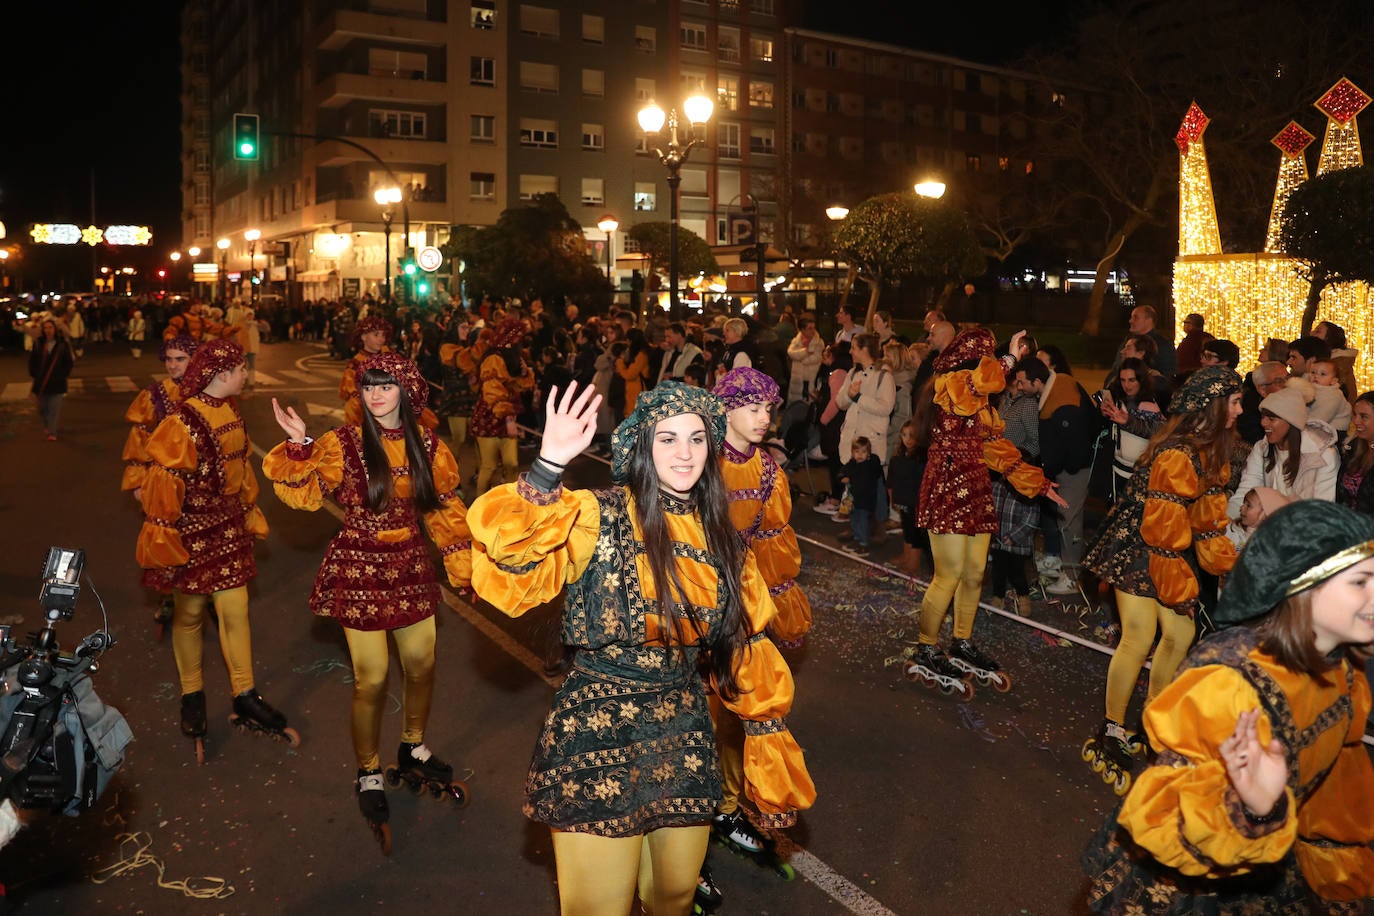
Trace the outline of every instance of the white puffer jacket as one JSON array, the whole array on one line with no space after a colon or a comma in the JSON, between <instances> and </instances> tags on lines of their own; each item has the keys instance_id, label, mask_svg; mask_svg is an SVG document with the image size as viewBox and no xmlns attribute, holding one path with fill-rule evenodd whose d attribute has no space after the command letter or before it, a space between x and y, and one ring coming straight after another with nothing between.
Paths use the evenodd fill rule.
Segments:
<instances>
[{"instance_id":1,"label":"white puffer jacket","mask_svg":"<svg viewBox=\"0 0 1374 916\"><path fill-rule=\"evenodd\" d=\"M1255 486L1268 486L1294 499L1320 499L1334 501L1340 466L1336 432L1331 425L1321 420L1309 419L1301 436L1301 457L1298 471L1291 486L1285 479L1283 474L1284 452L1278 452L1272 468L1266 472L1264 466L1269 443L1262 438L1253 446L1238 487L1228 503L1228 516L1237 518L1245 495Z\"/></svg>"}]
</instances>

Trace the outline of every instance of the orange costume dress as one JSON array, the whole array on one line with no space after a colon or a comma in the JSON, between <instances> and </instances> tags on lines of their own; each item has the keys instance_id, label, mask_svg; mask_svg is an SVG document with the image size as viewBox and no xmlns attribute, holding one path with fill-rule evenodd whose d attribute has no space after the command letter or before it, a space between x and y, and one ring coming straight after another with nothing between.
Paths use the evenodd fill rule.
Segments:
<instances>
[{"instance_id":1,"label":"orange costume dress","mask_svg":"<svg viewBox=\"0 0 1374 916\"><path fill-rule=\"evenodd\" d=\"M180 391L178 382L168 378L142 389L126 412L125 419L132 424L124 446L122 456L125 466L121 482L121 491L133 491L142 487L150 464L147 448L150 437L164 418L173 410L180 400Z\"/></svg>"},{"instance_id":2,"label":"orange costume dress","mask_svg":"<svg viewBox=\"0 0 1374 916\"><path fill-rule=\"evenodd\" d=\"M472 504L468 518L473 536L473 585L481 596L510 616L518 616L566 591L562 622L562 642L577 649L571 670L557 692L536 747L526 786L526 816L557 829L614 837L640 835L659 828L703 824L711 819L722 793L705 684L696 664L700 643L713 635L723 620L717 597L720 573L706 549L705 532L690 504L659 494L686 601L692 603L708 632L677 632L675 645L665 645L664 625L628 488L542 492L522 479L489 491ZM741 575L743 605L752 637L738 658L740 695L726 705L744 721L746 790L764 826L785 827L814 802L815 792L800 750L783 720L793 701L792 675L777 649L762 633L775 608L751 553Z\"/></svg>"},{"instance_id":3,"label":"orange costume dress","mask_svg":"<svg viewBox=\"0 0 1374 916\"><path fill-rule=\"evenodd\" d=\"M144 520L137 542L137 562L145 570L144 585L161 590L175 588L183 593L204 595L244 585L257 574L251 539L267 537L268 525L257 504L258 484L249 462L250 445L244 424L232 402L201 393L182 401L157 428L146 444L150 462L142 484Z\"/></svg>"},{"instance_id":4,"label":"orange costume dress","mask_svg":"<svg viewBox=\"0 0 1374 916\"><path fill-rule=\"evenodd\" d=\"M752 447L748 456L739 452L727 443L723 444L722 474L728 493L731 522L755 555L760 573L776 606L776 615L768 627L771 634L785 643L795 644L810 630L812 615L808 599L794 581L801 569L801 555L796 533L789 524L792 504L788 479L777 463L764 449Z\"/></svg>"},{"instance_id":5,"label":"orange costume dress","mask_svg":"<svg viewBox=\"0 0 1374 916\"><path fill-rule=\"evenodd\" d=\"M315 615L332 617L346 627L359 630L399 629L434 615L441 596L420 521L440 551L449 580L457 587L466 587L471 579L470 542L464 504L458 496L459 468L449 448L430 430L421 428L441 506L419 518L410 495L410 482L403 430L382 430L382 444L393 474L394 496L384 510L375 513L367 504L368 477L363 457L361 429L346 425L323 434L319 439L299 445L284 441L264 457L263 470L281 501L290 508L315 511L329 498L345 510L344 526L327 548L309 603Z\"/></svg>"}]
</instances>

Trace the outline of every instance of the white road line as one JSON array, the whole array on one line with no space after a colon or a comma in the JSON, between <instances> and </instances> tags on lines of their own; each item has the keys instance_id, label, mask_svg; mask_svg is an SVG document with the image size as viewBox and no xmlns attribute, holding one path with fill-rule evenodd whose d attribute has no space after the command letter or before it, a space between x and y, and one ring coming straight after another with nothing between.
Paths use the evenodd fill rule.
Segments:
<instances>
[{"instance_id":1,"label":"white road line","mask_svg":"<svg viewBox=\"0 0 1374 916\"><path fill-rule=\"evenodd\" d=\"M254 374L254 380L256 385L263 385L284 386L286 382L260 370L256 370Z\"/></svg>"},{"instance_id":2,"label":"white road line","mask_svg":"<svg viewBox=\"0 0 1374 916\"><path fill-rule=\"evenodd\" d=\"M301 382L314 385L328 382L329 379L316 374L287 369L278 369L280 373Z\"/></svg>"},{"instance_id":3,"label":"white road line","mask_svg":"<svg viewBox=\"0 0 1374 916\"><path fill-rule=\"evenodd\" d=\"M110 376L106 378L106 382L111 392L119 393L124 392L130 392L139 390L137 386L129 376Z\"/></svg>"},{"instance_id":4,"label":"white road line","mask_svg":"<svg viewBox=\"0 0 1374 916\"><path fill-rule=\"evenodd\" d=\"M31 396L31 382L13 382L6 384L0 396L0 401L18 401L26 399Z\"/></svg>"},{"instance_id":5,"label":"white road line","mask_svg":"<svg viewBox=\"0 0 1374 916\"><path fill-rule=\"evenodd\" d=\"M75 378L69 377L67 384L69 394L75 394L84 393L85 389L85 378Z\"/></svg>"}]
</instances>

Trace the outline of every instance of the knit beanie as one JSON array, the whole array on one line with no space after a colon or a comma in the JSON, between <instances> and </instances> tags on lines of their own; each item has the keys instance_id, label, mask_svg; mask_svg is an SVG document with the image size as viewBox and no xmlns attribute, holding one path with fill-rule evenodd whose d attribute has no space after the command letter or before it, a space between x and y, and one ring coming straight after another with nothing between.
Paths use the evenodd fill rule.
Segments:
<instances>
[{"instance_id":1,"label":"knit beanie","mask_svg":"<svg viewBox=\"0 0 1374 916\"><path fill-rule=\"evenodd\" d=\"M1285 387L1267 396L1261 401L1259 406L1262 411L1267 411L1284 420L1291 426L1302 431L1306 426L1308 418L1307 404L1301 390L1295 387Z\"/></svg>"}]
</instances>

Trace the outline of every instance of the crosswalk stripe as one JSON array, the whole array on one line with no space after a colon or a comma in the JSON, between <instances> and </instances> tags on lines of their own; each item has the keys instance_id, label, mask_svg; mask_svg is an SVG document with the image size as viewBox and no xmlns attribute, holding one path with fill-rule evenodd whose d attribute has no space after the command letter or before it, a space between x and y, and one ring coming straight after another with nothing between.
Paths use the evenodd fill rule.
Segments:
<instances>
[{"instance_id":1,"label":"crosswalk stripe","mask_svg":"<svg viewBox=\"0 0 1374 916\"><path fill-rule=\"evenodd\" d=\"M0 401L17 401L25 399L29 397L31 392L31 382L12 382L6 384L0 396Z\"/></svg>"},{"instance_id":2,"label":"crosswalk stripe","mask_svg":"<svg viewBox=\"0 0 1374 916\"><path fill-rule=\"evenodd\" d=\"M330 380L321 376L310 373L294 370L287 369L283 370L278 370L282 374L299 381L314 385L326 383Z\"/></svg>"},{"instance_id":3,"label":"crosswalk stripe","mask_svg":"<svg viewBox=\"0 0 1374 916\"><path fill-rule=\"evenodd\" d=\"M85 379L81 378L68 378L68 394L75 394L84 393L85 389Z\"/></svg>"},{"instance_id":4,"label":"crosswalk stripe","mask_svg":"<svg viewBox=\"0 0 1374 916\"><path fill-rule=\"evenodd\" d=\"M260 370L256 370L254 374L254 380L256 385L265 385L284 386L286 383L282 380Z\"/></svg>"},{"instance_id":5,"label":"crosswalk stripe","mask_svg":"<svg viewBox=\"0 0 1374 916\"><path fill-rule=\"evenodd\" d=\"M130 392L139 390L137 386L129 376L110 376L105 378L111 392Z\"/></svg>"}]
</instances>

